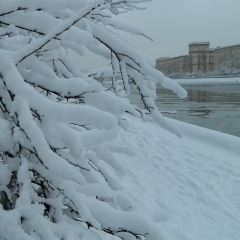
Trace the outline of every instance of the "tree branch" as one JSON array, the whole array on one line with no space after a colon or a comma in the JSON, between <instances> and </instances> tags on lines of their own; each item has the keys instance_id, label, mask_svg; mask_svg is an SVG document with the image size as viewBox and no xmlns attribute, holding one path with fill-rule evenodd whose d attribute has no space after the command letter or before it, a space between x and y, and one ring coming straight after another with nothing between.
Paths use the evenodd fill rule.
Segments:
<instances>
[{"instance_id":1,"label":"tree branch","mask_svg":"<svg viewBox=\"0 0 240 240\"><path fill-rule=\"evenodd\" d=\"M74 15L68 19L58 24L53 30L53 31L46 35L41 39L38 39L33 42L32 42L22 50L21 51L16 53L15 56L15 61L16 65L17 65L25 59L33 54L38 51L46 45L53 39L56 38L63 33L70 29L72 26L98 8L99 8L101 2L100 0L92 2L94 3L89 4L84 8L80 10Z\"/></svg>"}]
</instances>

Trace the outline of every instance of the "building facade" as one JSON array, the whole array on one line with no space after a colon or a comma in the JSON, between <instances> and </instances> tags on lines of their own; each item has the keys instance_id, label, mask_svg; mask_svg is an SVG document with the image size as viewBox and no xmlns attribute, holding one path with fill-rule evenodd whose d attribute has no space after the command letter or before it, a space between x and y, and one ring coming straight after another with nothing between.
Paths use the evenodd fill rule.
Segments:
<instances>
[{"instance_id":1,"label":"building facade","mask_svg":"<svg viewBox=\"0 0 240 240\"><path fill-rule=\"evenodd\" d=\"M234 46L224 47L219 47L214 50L214 69L217 71L221 71L224 69L222 68L235 69L240 69L240 45L232 45Z\"/></svg>"},{"instance_id":2,"label":"building facade","mask_svg":"<svg viewBox=\"0 0 240 240\"><path fill-rule=\"evenodd\" d=\"M164 74L179 77L183 76L188 73L203 73L220 72L227 66L232 69L240 69L240 45L236 45L228 47L218 48L214 49L210 49L210 42L194 42L189 44L189 55L175 57L173 58L161 58L156 60L156 68L164 73Z\"/></svg>"},{"instance_id":3,"label":"building facade","mask_svg":"<svg viewBox=\"0 0 240 240\"><path fill-rule=\"evenodd\" d=\"M193 43L190 43L189 46L189 72L201 72L206 73L214 70L214 63L213 59L214 55L214 51L209 49L210 43L208 42L197 42Z\"/></svg>"},{"instance_id":4,"label":"building facade","mask_svg":"<svg viewBox=\"0 0 240 240\"><path fill-rule=\"evenodd\" d=\"M157 61L156 68L164 73L169 75L171 74L175 74L180 76L187 72L188 70L189 57L187 55L185 56L180 56L173 58L163 58L157 59Z\"/></svg>"}]
</instances>

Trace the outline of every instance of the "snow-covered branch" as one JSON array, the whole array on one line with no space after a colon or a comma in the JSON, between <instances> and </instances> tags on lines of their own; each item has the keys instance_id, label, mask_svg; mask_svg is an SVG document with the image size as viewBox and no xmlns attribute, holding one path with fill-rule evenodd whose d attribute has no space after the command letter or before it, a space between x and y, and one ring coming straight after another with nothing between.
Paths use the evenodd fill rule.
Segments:
<instances>
[{"instance_id":1,"label":"snow-covered branch","mask_svg":"<svg viewBox=\"0 0 240 240\"><path fill-rule=\"evenodd\" d=\"M115 176L126 174L123 165L115 158L115 153L128 154L127 150L112 143L118 135L119 126L127 129L123 114L128 113L144 119L151 116L162 126L180 136L179 130L170 124L161 115L154 103L155 94L155 83L159 83L183 96L185 92L155 69L155 61L130 47L113 29L134 33L138 35L145 36L140 30L118 23L111 17L124 11L140 9L139 4L146 0L98 0L88 1L66 0L2 0L0 4L0 148L0 239L9 240L40 240L90 239L95 240L105 239L105 235L112 235L117 239L144 239L149 240L158 239L159 233L152 220L134 211L132 200L125 196L121 185ZM76 68L69 57L69 49L73 50L83 56L85 48L110 60L109 68L84 70ZM136 85L146 109L139 109L123 97L130 95L132 83ZM112 78L112 87L107 89L99 82L93 79L106 74Z\"/></svg>"}]
</instances>

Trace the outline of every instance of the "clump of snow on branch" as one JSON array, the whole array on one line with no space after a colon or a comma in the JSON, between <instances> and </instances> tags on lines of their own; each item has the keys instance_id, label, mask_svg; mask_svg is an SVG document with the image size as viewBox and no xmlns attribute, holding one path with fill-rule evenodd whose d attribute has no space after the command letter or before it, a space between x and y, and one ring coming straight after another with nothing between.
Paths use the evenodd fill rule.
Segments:
<instances>
[{"instance_id":1,"label":"clump of snow on branch","mask_svg":"<svg viewBox=\"0 0 240 240\"><path fill-rule=\"evenodd\" d=\"M180 136L182 131L168 122L159 112L154 103L155 93L155 84L159 83L175 92L181 97L185 97L185 91L154 69L155 61L143 55L129 46L114 30L121 30L139 35L145 36L141 31L117 22L112 17L117 14L136 9L142 9L138 5L146 0L104 0L81 1L73 0L2 0L0 4L0 171L0 239L9 240L34 240L61 240L65 239L100 240L103 234L126 240L139 239L161 239L159 232L155 227L153 220L134 211L134 205L129 198L124 195L121 184L114 178L114 173L125 175L124 166L114 158L114 153L131 154L128 150L110 143L117 136L119 126L127 128L122 114L127 113L144 118L150 115L163 127ZM83 57L85 48L110 60L110 67L99 69L76 69L69 59L68 51L73 50ZM130 94L130 81L138 88L145 107L143 110L131 105L124 97ZM111 76L112 88L106 89L96 79L100 76Z\"/></svg>"}]
</instances>

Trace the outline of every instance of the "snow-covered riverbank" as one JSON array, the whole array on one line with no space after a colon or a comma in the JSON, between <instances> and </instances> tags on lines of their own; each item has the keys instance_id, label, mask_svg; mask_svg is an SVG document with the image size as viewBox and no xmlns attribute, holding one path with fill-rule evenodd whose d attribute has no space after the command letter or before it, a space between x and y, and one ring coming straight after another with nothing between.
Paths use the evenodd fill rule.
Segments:
<instances>
[{"instance_id":1,"label":"snow-covered riverbank","mask_svg":"<svg viewBox=\"0 0 240 240\"><path fill-rule=\"evenodd\" d=\"M138 206L140 212L150 213L155 219L159 221L159 228L165 236L172 240L238 240L240 235L240 227L239 223L240 215L240 138L213 131L176 121L174 122L183 130L183 137L180 138L164 130L155 124L150 122L144 123L139 119L127 117L130 127L128 131L122 131L117 140L118 144L131 148L135 153L134 157L130 156L117 155L120 161L128 169L128 174L120 180L123 184L128 195L134 199Z\"/></svg>"},{"instance_id":2,"label":"snow-covered riverbank","mask_svg":"<svg viewBox=\"0 0 240 240\"><path fill-rule=\"evenodd\" d=\"M190 79L192 78L186 79L175 79L176 82L182 85L187 84L240 84L240 77L235 77L233 78L196 78Z\"/></svg>"}]
</instances>

